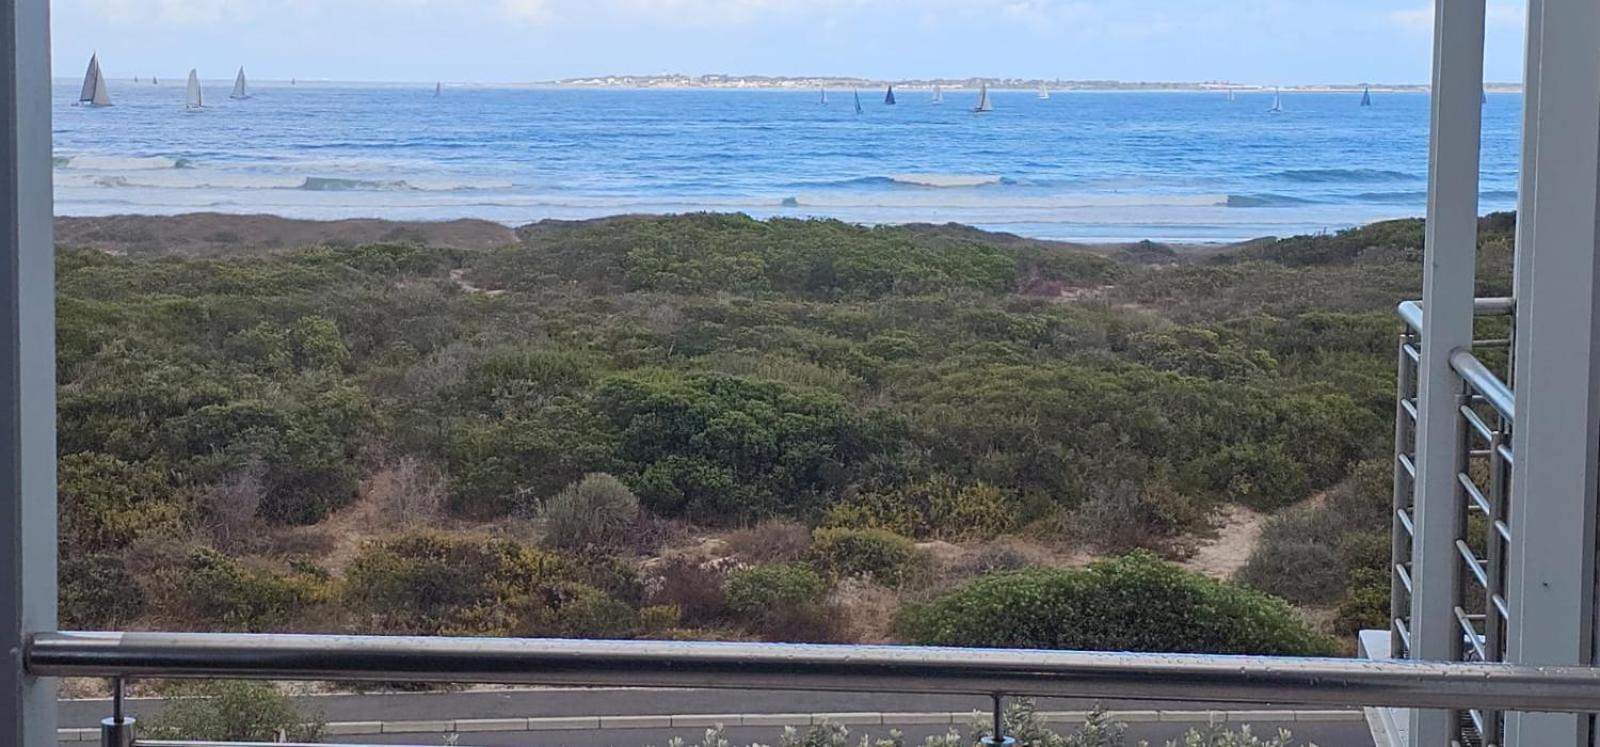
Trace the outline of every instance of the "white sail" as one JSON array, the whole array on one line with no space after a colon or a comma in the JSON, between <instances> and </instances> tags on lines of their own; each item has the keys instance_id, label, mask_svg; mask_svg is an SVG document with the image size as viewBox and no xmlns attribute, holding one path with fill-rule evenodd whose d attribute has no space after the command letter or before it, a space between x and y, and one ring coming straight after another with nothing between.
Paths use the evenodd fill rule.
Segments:
<instances>
[{"instance_id":1,"label":"white sail","mask_svg":"<svg viewBox=\"0 0 1600 747\"><path fill-rule=\"evenodd\" d=\"M198 77L197 70L192 69L188 77L186 97L186 108L192 110L202 109L204 107L203 94Z\"/></svg>"},{"instance_id":2,"label":"white sail","mask_svg":"<svg viewBox=\"0 0 1600 747\"><path fill-rule=\"evenodd\" d=\"M106 81L103 75L97 75L96 79L94 92L91 101L91 106L98 107L106 107L112 105Z\"/></svg>"},{"instance_id":3,"label":"white sail","mask_svg":"<svg viewBox=\"0 0 1600 747\"><path fill-rule=\"evenodd\" d=\"M91 56L80 95L79 103L97 107L109 106L112 104L109 94L107 84L101 70L97 54Z\"/></svg>"},{"instance_id":4,"label":"white sail","mask_svg":"<svg viewBox=\"0 0 1600 747\"><path fill-rule=\"evenodd\" d=\"M1274 101L1272 107L1269 111L1271 113L1280 113L1284 111L1282 103L1281 89L1275 89Z\"/></svg>"},{"instance_id":5,"label":"white sail","mask_svg":"<svg viewBox=\"0 0 1600 747\"><path fill-rule=\"evenodd\" d=\"M97 54L91 56L91 59L88 64L79 100L80 103L86 103L92 100L95 87L95 82L98 78L100 74Z\"/></svg>"},{"instance_id":6,"label":"white sail","mask_svg":"<svg viewBox=\"0 0 1600 747\"><path fill-rule=\"evenodd\" d=\"M244 68L240 67L234 86L230 96L231 99L240 100L252 98L248 91L248 84Z\"/></svg>"},{"instance_id":7,"label":"white sail","mask_svg":"<svg viewBox=\"0 0 1600 747\"><path fill-rule=\"evenodd\" d=\"M1039 99L1044 100L1048 100L1051 98L1051 94L1047 86L1041 84L1039 91Z\"/></svg>"},{"instance_id":8,"label":"white sail","mask_svg":"<svg viewBox=\"0 0 1600 747\"><path fill-rule=\"evenodd\" d=\"M979 102L974 111L979 113L992 112L993 106L990 98L987 84L985 82L981 88Z\"/></svg>"},{"instance_id":9,"label":"white sail","mask_svg":"<svg viewBox=\"0 0 1600 747\"><path fill-rule=\"evenodd\" d=\"M941 86L935 85L933 91L931 103L936 105L938 104L942 104L944 100Z\"/></svg>"}]
</instances>

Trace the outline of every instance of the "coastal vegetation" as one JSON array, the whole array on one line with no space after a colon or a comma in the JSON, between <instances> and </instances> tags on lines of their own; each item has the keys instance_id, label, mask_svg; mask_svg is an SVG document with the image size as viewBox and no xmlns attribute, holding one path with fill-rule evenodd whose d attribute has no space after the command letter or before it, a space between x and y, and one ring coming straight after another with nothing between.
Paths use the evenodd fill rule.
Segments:
<instances>
[{"instance_id":1,"label":"coastal vegetation","mask_svg":"<svg viewBox=\"0 0 1600 747\"><path fill-rule=\"evenodd\" d=\"M692 215L529 225L500 248L473 252L398 242L207 256L126 255L62 246L58 262L59 414L63 624L69 627L615 637L710 637L1329 654L1355 625L1371 624L1387 598L1385 486L1394 406L1394 304L1419 288L1422 224L1403 220L1335 234L1259 241L1218 252L1146 245L1090 249L944 226L866 228L832 222ZM1179 567L1231 505L1271 514L1261 546L1236 578L1207 578ZM1511 217L1484 219L1479 280L1483 296L1508 291Z\"/></svg>"}]
</instances>

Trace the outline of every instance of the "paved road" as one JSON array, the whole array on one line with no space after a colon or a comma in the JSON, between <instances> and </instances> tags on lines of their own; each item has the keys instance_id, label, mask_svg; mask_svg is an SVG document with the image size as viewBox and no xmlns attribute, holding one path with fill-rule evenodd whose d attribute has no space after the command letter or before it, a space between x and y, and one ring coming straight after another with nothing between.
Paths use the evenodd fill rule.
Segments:
<instances>
[{"instance_id":1,"label":"paved road","mask_svg":"<svg viewBox=\"0 0 1600 747\"><path fill-rule=\"evenodd\" d=\"M645 689L525 689L454 692L323 696L300 699L302 706L319 713L327 722L348 722L537 717L744 713L760 714L864 712L953 712L989 709L987 698L883 693L879 694ZM565 745L569 747L640 747L663 744L675 735L696 744L704 729L627 730L463 735L461 745ZM1362 721L1291 725L1294 732L1324 747L1370 747L1372 742ZM1112 702L1102 703L1107 709L1132 711L1285 710L1295 707L1288 704L1277 707L1246 706L1210 701ZM69 728L93 727L110 712L108 701L68 701L61 704L61 727ZM734 743L775 743L778 729L753 727L729 730ZM1043 711L1087 711L1100 704L1091 699L1040 699L1037 706ZM1164 740L1183 730L1170 724L1133 724L1133 732L1139 739ZM363 737L357 741L378 744L437 744L443 741L422 735L389 735L383 738ZM160 710L160 700L129 700L128 711L134 718L148 718ZM906 727L908 742L945 730L941 727ZM1277 724L1258 723L1256 733L1276 731ZM852 729L857 738L870 730Z\"/></svg>"}]
</instances>

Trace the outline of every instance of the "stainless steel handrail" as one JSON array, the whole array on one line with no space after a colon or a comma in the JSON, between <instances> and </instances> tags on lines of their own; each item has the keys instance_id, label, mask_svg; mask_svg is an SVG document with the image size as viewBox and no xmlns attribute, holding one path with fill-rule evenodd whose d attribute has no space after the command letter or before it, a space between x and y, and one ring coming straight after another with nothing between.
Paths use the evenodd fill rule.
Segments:
<instances>
[{"instance_id":1,"label":"stainless steel handrail","mask_svg":"<svg viewBox=\"0 0 1600 747\"><path fill-rule=\"evenodd\" d=\"M1515 314L1516 303L1514 298L1480 298L1475 300L1473 313L1477 316L1507 316ZM1421 302L1412 300L1399 303L1398 314L1410 329L1418 332L1422 330L1424 312Z\"/></svg>"},{"instance_id":2,"label":"stainless steel handrail","mask_svg":"<svg viewBox=\"0 0 1600 747\"><path fill-rule=\"evenodd\" d=\"M1513 392L1501 379L1492 372L1470 351L1458 350L1450 358L1452 368L1472 390L1476 391L1499 415L1509 421L1514 421L1515 399Z\"/></svg>"},{"instance_id":3,"label":"stainless steel handrail","mask_svg":"<svg viewBox=\"0 0 1600 747\"><path fill-rule=\"evenodd\" d=\"M1518 667L1507 665L1231 656L1106 653L878 646L840 646L731 643L149 633L50 633L33 636L24 654L29 672L41 676L363 681L414 681L459 683L958 694L1345 706L1378 706L1459 709L1490 708L1525 711L1600 712L1600 668Z\"/></svg>"}]
</instances>

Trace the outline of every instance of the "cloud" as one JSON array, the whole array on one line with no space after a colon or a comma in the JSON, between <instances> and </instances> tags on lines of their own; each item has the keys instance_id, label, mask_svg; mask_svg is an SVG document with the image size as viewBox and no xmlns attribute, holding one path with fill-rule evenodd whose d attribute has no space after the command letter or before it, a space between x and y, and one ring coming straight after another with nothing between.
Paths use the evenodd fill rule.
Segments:
<instances>
[{"instance_id":1,"label":"cloud","mask_svg":"<svg viewBox=\"0 0 1600 747\"><path fill-rule=\"evenodd\" d=\"M1434 24L1434 5L1430 3L1418 7L1393 11L1387 14L1385 19L1390 25L1409 31L1420 33L1432 33ZM1491 26L1512 27L1520 27L1526 23L1525 8L1517 4L1501 3L1490 3L1486 9L1486 23Z\"/></svg>"},{"instance_id":2,"label":"cloud","mask_svg":"<svg viewBox=\"0 0 1600 747\"><path fill-rule=\"evenodd\" d=\"M550 0L501 0L502 13L511 20L521 23L540 24L553 20L556 16Z\"/></svg>"},{"instance_id":3,"label":"cloud","mask_svg":"<svg viewBox=\"0 0 1600 747\"><path fill-rule=\"evenodd\" d=\"M1083 0L501 0L505 15L513 20L539 23L598 18L611 21L699 27L741 26L766 21L790 22L801 19L824 25L837 23L851 14L864 12L899 13L908 18L934 19L952 16L994 16L1024 27L1042 28L1084 16L1094 3Z\"/></svg>"},{"instance_id":4,"label":"cloud","mask_svg":"<svg viewBox=\"0 0 1600 747\"><path fill-rule=\"evenodd\" d=\"M101 17L120 22L151 22L184 26L207 25L246 19L252 16L259 3L248 0L125 0L84 0L80 3Z\"/></svg>"}]
</instances>

